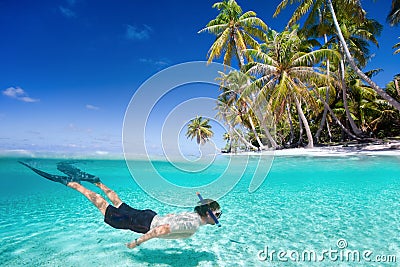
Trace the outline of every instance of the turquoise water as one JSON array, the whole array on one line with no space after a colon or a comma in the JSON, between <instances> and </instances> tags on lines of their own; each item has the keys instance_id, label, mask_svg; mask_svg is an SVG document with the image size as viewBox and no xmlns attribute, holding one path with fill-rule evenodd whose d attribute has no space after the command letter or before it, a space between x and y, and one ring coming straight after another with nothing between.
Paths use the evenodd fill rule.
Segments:
<instances>
[{"instance_id":1,"label":"turquoise water","mask_svg":"<svg viewBox=\"0 0 400 267\"><path fill-rule=\"evenodd\" d=\"M245 175L231 191L219 200L222 207L221 228L210 226L201 227L192 238L184 240L167 240L153 239L133 250L128 249L123 245L139 236L132 232L113 229L104 223L101 213L80 194L62 185L45 180L17 163L17 158L0 158L0 266L221 266L377 266L400 266L400 157L388 156L348 156L344 157L276 157L266 180L256 192L249 194L248 189L252 171L246 170ZM136 208L150 208L161 214L184 211L188 209L163 204L145 193L135 184L123 160L86 160L78 162L78 166L101 177L104 183L115 190L125 202ZM286 262L279 261L276 254L266 259L264 251L289 251L293 257L305 250L314 251L320 256L325 250L336 250L343 253L348 250L364 252L372 250L371 260L376 260L376 256L387 256L385 261L397 261L389 263L365 262L347 262L334 257L331 261L326 253L323 261L292 260L286 256ZM174 174L166 162L157 162L157 166L172 182L175 178L178 184L197 186L209 182L210 177L204 174ZM36 159L37 167L55 173L56 159ZM210 174L222 169L225 159L217 159L215 169L209 170ZM338 249L338 240L347 242L347 248ZM143 176L150 170L144 169ZM249 161L250 166L257 161Z\"/></svg>"}]
</instances>

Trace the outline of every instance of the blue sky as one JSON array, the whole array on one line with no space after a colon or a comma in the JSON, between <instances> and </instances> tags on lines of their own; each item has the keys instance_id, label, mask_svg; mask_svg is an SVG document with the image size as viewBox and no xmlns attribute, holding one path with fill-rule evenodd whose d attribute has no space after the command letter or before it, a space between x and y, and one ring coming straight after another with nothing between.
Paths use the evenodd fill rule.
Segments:
<instances>
[{"instance_id":1,"label":"blue sky","mask_svg":"<svg viewBox=\"0 0 400 267\"><path fill-rule=\"evenodd\" d=\"M207 51L215 38L209 34L196 33L218 14L211 6L215 1L144 1L122 0L117 1L69 0L13 1L2 0L0 4L0 60L0 150L18 150L50 152L96 153L101 154L122 152L121 135L125 111L133 94L142 83L160 70L179 63L206 59ZM400 27L390 27L385 21L391 1L387 0L361 1L369 16L378 20L385 26L380 41L380 49L374 49L376 56L366 69L383 68L383 72L373 79L383 87L399 70L400 55L394 56L392 46L399 41ZM279 1L256 0L246 1L238 1L244 11L252 10L272 28L282 30L291 14L288 8L277 19L271 17ZM223 145L220 128L216 137L217 146ZM181 95L182 99L190 97L190 92Z\"/></svg>"}]
</instances>

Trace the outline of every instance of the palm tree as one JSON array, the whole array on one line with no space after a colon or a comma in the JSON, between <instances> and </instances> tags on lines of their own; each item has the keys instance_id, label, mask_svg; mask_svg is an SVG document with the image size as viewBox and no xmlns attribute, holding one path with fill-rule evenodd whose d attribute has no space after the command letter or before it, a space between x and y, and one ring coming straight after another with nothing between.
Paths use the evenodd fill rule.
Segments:
<instances>
[{"instance_id":1,"label":"palm tree","mask_svg":"<svg viewBox=\"0 0 400 267\"><path fill-rule=\"evenodd\" d=\"M392 26L398 25L400 21L400 0L392 0L392 6L389 15L387 16L387 20L390 24ZM400 42L393 46L393 49L399 48L393 53L396 54L400 53Z\"/></svg>"},{"instance_id":2,"label":"palm tree","mask_svg":"<svg viewBox=\"0 0 400 267\"><path fill-rule=\"evenodd\" d=\"M249 99L242 98L241 95L242 93L250 83L249 79L246 75L241 72L237 71L233 71L227 74L220 72L221 77L217 78L220 82L220 88L222 89L222 93L219 97L219 104L221 110L227 109L229 111L224 114L225 116L224 120L226 120L228 124L232 125L231 128L234 132L236 124L240 124L248 129L252 131L258 142L258 146L262 149L264 146L261 141L256 131L256 127L258 124L257 118L255 118L253 111L249 107ZM245 142L242 140L248 147L257 148L248 141ZM243 136L242 139L246 139ZM226 106L223 105L226 103Z\"/></svg>"},{"instance_id":3,"label":"palm tree","mask_svg":"<svg viewBox=\"0 0 400 267\"><path fill-rule=\"evenodd\" d=\"M387 16L387 20L392 26L397 25L400 21L400 0L392 0L392 6L389 15Z\"/></svg>"},{"instance_id":4,"label":"palm tree","mask_svg":"<svg viewBox=\"0 0 400 267\"><path fill-rule=\"evenodd\" d=\"M393 49L397 49L396 48L398 49L393 53L396 54L400 53L400 42L396 44L393 46Z\"/></svg>"},{"instance_id":5,"label":"palm tree","mask_svg":"<svg viewBox=\"0 0 400 267\"><path fill-rule=\"evenodd\" d=\"M368 41L373 42L378 48L378 42L375 37L380 35L383 27L380 23L374 20L366 19L361 23L356 24L350 19L343 18L341 26L346 29L344 35L349 48L358 64L363 67L367 64L367 60L371 57L369 49L368 50L369 45ZM343 56L340 62L339 74L342 84L342 94L343 102L347 118L354 133L358 136L362 136L362 131L357 126L350 112L347 99L348 95L346 80L345 55L344 56L343 46L334 34L331 41L337 43L340 51ZM367 77L371 77L367 75Z\"/></svg>"},{"instance_id":6,"label":"palm tree","mask_svg":"<svg viewBox=\"0 0 400 267\"><path fill-rule=\"evenodd\" d=\"M243 73L239 71L233 71L225 76L225 88L234 95L236 100L235 103L240 111L239 115L243 125L247 127L252 133L253 136L257 142L258 146L262 149L264 148L264 144L262 142L256 129L259 125L259 122L254 113L251 107L252 105L252 101L251 97L242 95L243 93L250 83L249 77Z\"/></svg>"},{"instance_id":7,"label":"palm tree","mask_svg":"<svg viewBox=\"0 0 400 267\"><path fill-rule=\"evenodd\" d=\"M245 64L244 59L251 60L242 54L247 47L258 48L259 44L255 38L263 39L264 35L263 30L267 30L267 25L260 19L256 17L256 13L254 11L250 11L243 13L241 7L237 4L235 0L224 0L224 1L216 3L212 6L220 11L220 12L215 19L211 20L204 29L201 30L197 33L205 32L209 32L217 36L208 53L208 63L221 56L221 54L225 53L223 63L230 66L233 56L237 57L239 64L239 68Z\"/></svg>"},{"instance_id":8,"label":"palm tree","mask_svg":"<svg viewBox=\"0 0 400 267\"><path fill-rule=\"evenodd\" d=\"M232 148L232 144L231 135L227 132L226 131L223 135L223 140L226 141L225 152L227 153L231 153Z\"/></svg>"},{"instance_id":9,"label":"palm tree","mask_svg":"<svg viewBox=\"0 0 400 267\"><path fill-rule=\"evenodd\" d=\"M323 49L311 51L309 45L305 46L306 43L298 36L296 27L289 31L287 30L280 33L273 31L267 33L268 38L266 43L261 46L261 51L250 49L245 52L257 59L257 61L246 64L245 70L251 75L255 75L257 78L249 88L248 93L253 93L258 87L257 98L261 101L268 101L268 105L272 112L278 119L287 109L287 105L294 103L299 117L306 131L308 142L307 148L313 147L313 139L308 121L302 109L302 103L309 105L311 109L317 105L310 93L310 88L317 84L325 83L327 78L323 73L318 72L314 66L327 58L335 60L339 57L338 53L329 49Z\"/></svg>"},{"instance_id":10,"label":"palm tree","mask_svg":"<svg viewBox=\"0 0 400 267\"><path fill-rule=\"evenodd\" d=\"M400 111L400 103L394 99L388 94L380 87L361 71L353 57L350 52L347 44L343 36L341 28L336 16L335 9L332 0L300 0L297 2L301 2L292 17L293 23L298 20L309 11L313 14L318 11L322 4L327 7L330 11L337 34L346 56L351 67L355 71L359 77L369 84L382 98L388 101L390 105L391 105ZM362 9L361 4L359 0L333 0L338 10L344 10L353 14L352 19L359 22L364 21L366 12ZM289 0L283 0L278 6L275 15L277 15L289 2ZM291 0L290 2L291 4L295 1ZM398 0L393 1L398 2Z\"/></svg>"},{"instance_id":11,"label":"palm tree","mask_svg":"<svg viewBox=\"0 0 400 267\"><path fill-rule=\"evenodd\" d=\"M246 145L246 147L250 147L253 149L257 149L257 147L253 146L250 142L246 140L244 136L240 130L236 129L236 126L242 122L241 117L241 112L237 108L235 102L237 96L231 92L221 83L221 88L224 92L218 96L216 109L218 110L217 117L221 118L228 126L232 137L237 137L242 143ZM224 75L222 72L221 74L223 77Z\"/></svg>"},{"instance_id":12,"label":"palm tree","mask_svg":"<svg viewBox=\"0 0 400 267\"><path fill-rule=\"evenodd\" d=\"M393 81L389 82L386 86L386 91L393 97L400 101L400 74L396 74L398 75L395 75Z\"/></svg>"},{"instance_id":13,"label":"palm tree","mask_svg":"<svg viewBox=\"0 0 400 267\"><path fill-rule=\"evenodd\" d=\"M196 140L198 144L203 144L207 142L213 135L213 131L211 130L212 126L210 125L209 124L209 119L204 119L200 116L196 116L196 118L190 121L186 135L187 138L191 138L191 140L196 137Z\"/></svg>"}]
</instances>

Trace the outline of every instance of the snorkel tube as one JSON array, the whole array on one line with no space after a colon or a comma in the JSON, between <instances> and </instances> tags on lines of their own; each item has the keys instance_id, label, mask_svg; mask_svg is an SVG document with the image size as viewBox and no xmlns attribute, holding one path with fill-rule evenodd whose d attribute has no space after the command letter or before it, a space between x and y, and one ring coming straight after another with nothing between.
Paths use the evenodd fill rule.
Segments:
<instances>
[{"instance_id":1,"label":"snorkel tube","mask_svg":"<svg viewBox=\"0 0 400 267\"><path fill-rule=\"evenodd\" d=\"M220 227L221 227L221 225L218 220L215 216L213 212L209 209L208 208L208 212L210 216L214 221L217 226ZM203 198L200 194L199 192L196 192L197 195L200 200L201 204L206 204Z\"/></svg>"}]
</instances>

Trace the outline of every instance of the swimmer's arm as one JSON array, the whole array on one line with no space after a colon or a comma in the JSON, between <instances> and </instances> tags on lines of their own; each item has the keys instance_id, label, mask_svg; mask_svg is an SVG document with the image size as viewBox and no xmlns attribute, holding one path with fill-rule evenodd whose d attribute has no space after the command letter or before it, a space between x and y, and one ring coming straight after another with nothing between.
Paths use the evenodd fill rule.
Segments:
<instances>
[{"instance_id":1,"label":"swimmer's arm","mask_svg":"<svg viewBox=\"0 0 400 267\"><path fill-rule=\"evenodd\" d=\"M161 225L151 230L145 234L131 242L132 243L127 243L126 246L131 249L153 238L156 238L161 236L166 235L171 233L170 226L169 224L164 224L166 225Z\"/></svg>"}]
</instances>

